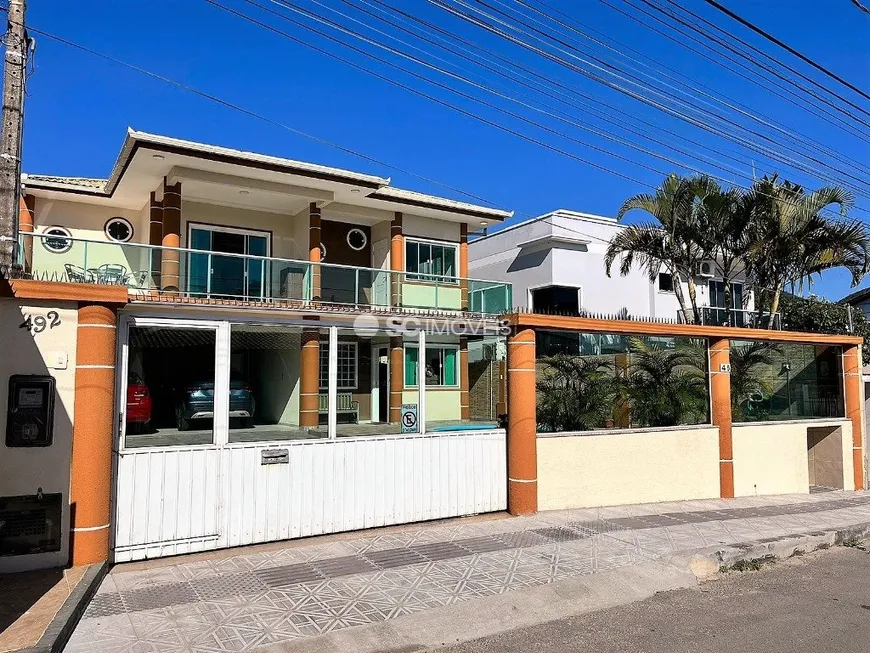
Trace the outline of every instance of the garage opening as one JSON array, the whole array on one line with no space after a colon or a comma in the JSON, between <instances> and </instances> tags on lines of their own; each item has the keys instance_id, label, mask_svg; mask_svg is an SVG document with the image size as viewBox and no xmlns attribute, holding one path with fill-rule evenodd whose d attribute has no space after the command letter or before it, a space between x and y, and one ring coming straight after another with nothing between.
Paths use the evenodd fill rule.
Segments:
<instances>
[{"instance_id":1,"label":"garage opening","mask_svg":"<svg viewBox=\"0 0 870 653\"><path fill-rule=\"evenodd\" d=\"M212 328L132 326L129 333L127 375L127 394L125 412L125 447L132 447L212 444L214 440L214 398L216 330Z\"/></svg>"},{"instance_id":2,"label":"garage opening","mask_svg":"<svg viewBox=\"0 0 870 653\"><path fill-rule=\"evenodd\" d=\"M844 489L842 428L834 425L824 427L808 427L807 435L809 483L811 492L819 492L827 490Z\"/></svg>"}]
</instances>

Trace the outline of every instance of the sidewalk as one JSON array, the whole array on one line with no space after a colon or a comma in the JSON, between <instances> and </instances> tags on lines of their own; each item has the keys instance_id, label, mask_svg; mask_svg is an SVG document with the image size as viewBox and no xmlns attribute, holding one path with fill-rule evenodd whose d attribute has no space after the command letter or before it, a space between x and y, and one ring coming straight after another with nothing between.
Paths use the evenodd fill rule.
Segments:
<instances>
[{"instance_id":1,"label":"sidewalk","mask_svg":"<svg viewBox=\"0 0 870 653\"><path fill-rule=\"evenodd\" d=\"M697 501L541 513L529 518L483 518L329 537L197 556L117 566L105 579L68 644L67 653L135 653L196 651L207 653L246 651L269 645L289 645L302 639L387 621L477 599L520 592L545 585L633 567L637 569L718 546L769 542L776 539L870 523L870 492L827 492L818 494Z\"/></svg>"}]
</instances>

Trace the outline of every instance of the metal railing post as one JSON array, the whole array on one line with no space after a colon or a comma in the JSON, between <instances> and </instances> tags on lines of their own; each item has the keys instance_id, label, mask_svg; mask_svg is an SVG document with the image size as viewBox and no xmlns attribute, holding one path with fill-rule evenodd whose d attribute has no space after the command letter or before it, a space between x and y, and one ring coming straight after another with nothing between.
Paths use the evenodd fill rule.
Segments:
<instances>
[{"instance_id":1,"label":"metal railing post","mask_svg":"<svg viewBox=\"0 0 870 653\"><path fill-rule=\"evenodd\" d=\"M360 271L360 268L355 268L355 287L354 300L354 304L358 306L360 303L360 279L359 275Z\"/></svg>"}]
</instances>

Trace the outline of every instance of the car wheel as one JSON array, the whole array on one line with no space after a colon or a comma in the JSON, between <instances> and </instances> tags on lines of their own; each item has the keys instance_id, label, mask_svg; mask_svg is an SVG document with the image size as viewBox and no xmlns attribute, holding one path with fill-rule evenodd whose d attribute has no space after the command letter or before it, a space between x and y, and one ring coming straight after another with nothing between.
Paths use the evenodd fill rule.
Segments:
<instances>
[{"instance_id":1,"label":"car wheel","mask_svg":"<svg viewBox=\"0 0 870 653\"><path fill-rule=\"evenodd\" d=\"M240 420L240 428L254 428L254 422L253 417L245 417Z\"/></svg>"}]
</instances>

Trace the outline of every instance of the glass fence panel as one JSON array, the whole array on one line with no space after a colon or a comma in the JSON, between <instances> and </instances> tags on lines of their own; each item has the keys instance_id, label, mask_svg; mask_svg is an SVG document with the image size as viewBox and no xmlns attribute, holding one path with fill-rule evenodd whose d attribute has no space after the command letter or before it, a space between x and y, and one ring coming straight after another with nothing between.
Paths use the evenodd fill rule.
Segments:
<instances>
[{"instance_id":1,"label":"glass fence panel","mask_svg":"<svg viewBox=\"0 0 870 653\"><path fill-rule=\"evenodd\" d=\"M308 439L326 437L326 430L305 427L300 423L302 383L302 355L303 329L298 327L251 324L232 324L231 331L229 425L228 442L252 442Z\"/></svg>"},{"instance_id":2,"label":"glass fence panel","mask_svg":"<svg viewBox=\"0 0 870 653\"><path fill-rule=\"evenodd\" d=\"M792 343L774 343L758 341L733 340L730 351L731 371L732 421L740 422L816 418L841 418L845 416L841 361L842 351L840 347Z\"/></svg>"},{"instance_id":3,"label":"glass fence panel","mask_svg":"<svg viewBox=\"0 0 870 653\"><path fill-rule=\"evenodd\" d=\"M338 437L351 437L398 434L405 432L416 433L419 416L419 395L417 389L405 385L405 380L414 373L405 356L406 346L416 342L416 335L398 336L374 330L369 331L342 329L338 331L338 350L336 354L336 433ZM329 346L325 336L321 343L321 392L324 409L323 422L326 422L326 396L328 392L328 363Z\"/></svg>"},{"instance_id":4,"label":"glass fence panel","mask_svg":"<svg viewBox=\"0 0 870 653\"><path fill-rule=\"evenodd\" d=\"M506 339L502 336L468 337L467 349L468 353L467 369L462 370L463 374L467 373L468 403L468 423L478 428L483 428L496 426L503 427L506 421Z\"/></svg>"},{"instance_id":5,"label":"glass fence panel","mask_svg":"<svg viewBox=\"0 0 870 653\"><path fill-rule=\"evenodd\" d=\"M477 280L468 280L469 296L469 307L472 312L491 314L503 314L509 312L512 307L512 284Z\"/></svg>"},{"instance_id":6,"label":"glass fence panel","mask_svg":"<svg viewBox=\"0 0 870 653\"><path fill-rule=\"evenodd\" d=\"M610 428L663 427L709 423L708 355L706 341L700 339L609 334L553 332L542 331L537 333L536 350L538 430L542 432L581 431Z\"/></svg>"},{"instance_id":7,"label":"glass fence panel","mask_svg":"<svg viewBox=\"0 0 870 653\"><path fill-rule=\"evenodd\" d=\"M214 329L132 326L129 332L127 394L125 412L125 448L212 444L214 434L215 347L216 333Z\"/></svg>"}]
</instances>

